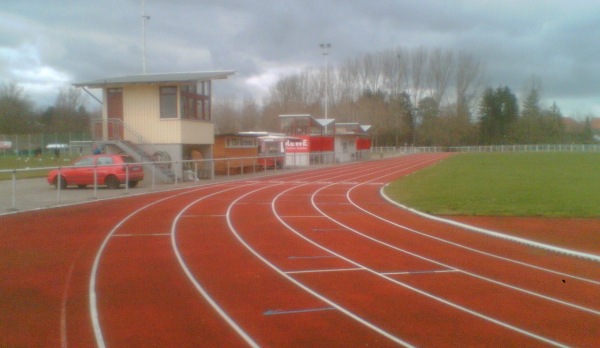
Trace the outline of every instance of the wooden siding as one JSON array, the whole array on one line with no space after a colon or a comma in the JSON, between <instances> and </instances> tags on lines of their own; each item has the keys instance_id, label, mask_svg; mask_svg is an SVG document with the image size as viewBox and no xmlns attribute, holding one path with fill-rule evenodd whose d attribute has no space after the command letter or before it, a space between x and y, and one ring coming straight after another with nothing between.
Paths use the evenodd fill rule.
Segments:
<instances>
[{"instance_id":1,"label":"wooden siding","mask_svg":"<svg viewBox=\"0 0 600 348\"><path fill-rule=\"evenodd\" d=\"M238 174L243 171L248 173L257 170L258 162L256 157L258 156L258 147L246 148L226 148L226 139L231 136L216 136L214 141L213 152L213 157L215 160L215 174L219 175L232 174ZM231 158L242 158L245 157L254 157L241 160L230 160L229 163L224 159Z\"/></svg>"}]
</instances>

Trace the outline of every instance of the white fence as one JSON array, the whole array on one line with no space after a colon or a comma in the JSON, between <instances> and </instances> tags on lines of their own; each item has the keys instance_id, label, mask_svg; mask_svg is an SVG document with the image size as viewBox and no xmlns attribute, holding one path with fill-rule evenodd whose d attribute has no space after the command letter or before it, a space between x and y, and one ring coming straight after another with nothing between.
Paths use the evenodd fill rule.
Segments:
<instances>
[{"instance_id":1,"label":"white fence","mask_svg":"<svg viewBox=\"0 0 600 348\"><path fill-rule=\"evenodd\" d=\"M305 162L300 155L248 157L160 162L144 162L144 179L133 188L129 187L129 171L125 170L125 177L119 189L110 189L100 184L98 166L85 167L80 166L76 168L88 168L93 178L88 185L80 187L70 185L66 188L49 183L47 177L51 170L63 171L76 167L68 166L0 170L0 214L28 210L48 208L58 206L92 201L101 199L128 196L140 193L150 193L164 190L181 188L255 175L260 176L276 174L295 169L319 165L337 164L334 153L311 154ZM166 172L171 173L168 182L159 172ZM352 156L354 160L365 159L369 156Z\"/></svg>"},{"instance_id":2,"label":"white fence","mask_svg":"<svg viewBox=\"0 0 600 348\"><path fill-rule=\"evenodd\" d=\"M393 153L399 154L408 153L450 152L471 153L500 152L600 152L600 144L543 144L539 145L503 145L481 146L440 147L373 147L370 153L382 153L386 154Z\"/></svg>"}]
</instances>

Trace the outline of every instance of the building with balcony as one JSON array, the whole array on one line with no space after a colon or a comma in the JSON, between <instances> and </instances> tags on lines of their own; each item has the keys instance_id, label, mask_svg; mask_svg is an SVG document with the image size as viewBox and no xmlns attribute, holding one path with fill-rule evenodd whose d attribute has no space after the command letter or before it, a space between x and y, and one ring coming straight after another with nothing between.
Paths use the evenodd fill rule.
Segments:
<instances>
[{"instance_id":1,"label":"building with balcony","mask_svg":"<svg viewBox=\"0 0 600 348\"><path fill-rule=\"evenodd\" d=\"M100 146L108 152L126 152L142 162L159 161L177 161L190 158L192 152L201 154L202 158L212 158L212 147L214 143L214 128L211 111L212 85L213 80L225 79L234 74L234 71L217 71L213 72L199 72L131 75L122 77L98 79L73 85L84 89L102 89L102 119L92 120L92 137L96 146ZM166 177L180 176L183 168L169 168L168 173L164 173Z\"/></svg>"}]
</instances>

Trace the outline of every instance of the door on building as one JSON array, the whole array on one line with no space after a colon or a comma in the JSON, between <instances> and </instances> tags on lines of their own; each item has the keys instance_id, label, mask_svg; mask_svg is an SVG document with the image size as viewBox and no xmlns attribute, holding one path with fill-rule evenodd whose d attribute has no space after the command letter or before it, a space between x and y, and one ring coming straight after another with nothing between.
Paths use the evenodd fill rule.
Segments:
<instances>
[{"instance_id":1,"label":"door on building","mask_svg":"<svg viewBox=\"0 0 600 348\"><path fill-rule=\"evenodd\" d=\"M124 140L123 106L123 93L122 88L107 88L107 118L108 116L107 124L108 140Z\"/></svg>"}]
</instances>

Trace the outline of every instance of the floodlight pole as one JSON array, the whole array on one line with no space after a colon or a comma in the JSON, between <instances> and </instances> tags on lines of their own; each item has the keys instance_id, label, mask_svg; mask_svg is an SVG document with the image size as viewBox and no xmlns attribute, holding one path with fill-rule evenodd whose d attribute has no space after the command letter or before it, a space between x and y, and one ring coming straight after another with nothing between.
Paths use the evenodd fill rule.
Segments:
<instances>
[{"instance_id":1,"label":"floodlight pole","mask_svg":"<svg viewBox=\"0 0 600 348\"><path fill-rule=\"evenodd\" d=\"M328 60L329 50L332 47L330 43L325 43L327 44L320 43L320 47L323 51L323 55L325 56L326 64L326 71L325 92L325 119L328 119L328 83L329 77L328 70L329 72L328 64Z\"/></svg>"},{"instance_id":2,"label":"floodlight pole","mask_svg":"<svg viewBox=\"0 0 600 348\"><path fill-rule=\"evenodd\" d=\"M142 0L142 24L143 44L143 53L142 62L143 74L146 74L146 27L147 21L151 18L145 14L145 0Z\"/></svg>"}]
</instances>

